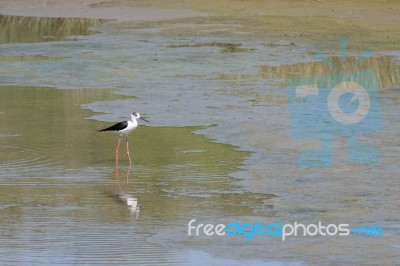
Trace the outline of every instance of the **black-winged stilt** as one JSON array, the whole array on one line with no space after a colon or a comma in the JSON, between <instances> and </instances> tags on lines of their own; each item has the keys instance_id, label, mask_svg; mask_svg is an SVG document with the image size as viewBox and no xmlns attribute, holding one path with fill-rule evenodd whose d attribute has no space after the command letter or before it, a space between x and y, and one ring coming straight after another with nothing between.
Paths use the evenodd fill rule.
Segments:
<instances>
[{"instance_id":1,"label":"black-winged stilt","mask_svg":"<svg viewBox=\"0 0 400 266\"><path fill-rule=\"evenodd\" d=\"M129 150L128 138L128 134L135 130L137 128L138 124L137 119L140 119L149 122L149 121L145 119L140 117L139 113L135 112L134 112L130 115L131 119L132 120L124 121L120 122L114 125L104 129L98 131L104 132L102 131L111 131L115 132L119 134L119 138L115 154L116 154L116 165L118 168L118 161L119 149L121 138L124 134L126 138L126 150L129 160L131 166L131 160Z\"/></svg>"}]
</instances>

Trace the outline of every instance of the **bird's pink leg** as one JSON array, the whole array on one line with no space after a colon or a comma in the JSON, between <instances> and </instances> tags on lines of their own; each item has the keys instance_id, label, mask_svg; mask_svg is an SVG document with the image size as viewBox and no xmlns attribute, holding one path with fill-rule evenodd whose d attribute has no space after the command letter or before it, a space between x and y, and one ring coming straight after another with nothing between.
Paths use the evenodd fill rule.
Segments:
<instances>
[{"instance_id":1,"label":"bird's pink leg","mask_svg":"<svg viewBox=\"0 0 400 266\"><path fill-rule=\"evenodd\" d=\"M130 167L131 165L131 159L129 151L128 137L126 135L126 150L130 165L129 163Z\"/></svg>"},{"instance_id":2,"label":"bird's pink leg","mask_svg":"<svg viewBox=\"0 0 400 266\"><path fill-rule=\"evenodd\" d=\"M121 140L121 136L120 135L118 142L115 154L116 156L116 175L118 175L118 165L119 149Z\"/></svg>"}]
</instances>

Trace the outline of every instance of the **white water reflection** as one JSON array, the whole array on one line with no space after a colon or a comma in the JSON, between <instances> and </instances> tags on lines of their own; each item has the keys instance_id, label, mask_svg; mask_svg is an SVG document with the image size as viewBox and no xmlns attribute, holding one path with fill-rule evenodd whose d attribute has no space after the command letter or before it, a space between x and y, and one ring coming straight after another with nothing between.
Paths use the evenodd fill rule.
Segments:
<instances>
[{"instance_id":1,"label":"white water reflection","mask_svg":"<svg viewBox=\"0 0 400 266\"><path fill-rule=\"evenodd\" d=\"M115 171L117 187L118 189L116 194L116 198L123 203L128 206L129 209L131 214L133 214L138 219L139 215L140 208L138 204L138 200L133 194L129 192L129 179L131 167L131 165L128 166L126 170L125 176L125 180L121 180L119 176L120 172L118 168L119 166L117 163L116 166Z\"/></svg>"}]
</instances>

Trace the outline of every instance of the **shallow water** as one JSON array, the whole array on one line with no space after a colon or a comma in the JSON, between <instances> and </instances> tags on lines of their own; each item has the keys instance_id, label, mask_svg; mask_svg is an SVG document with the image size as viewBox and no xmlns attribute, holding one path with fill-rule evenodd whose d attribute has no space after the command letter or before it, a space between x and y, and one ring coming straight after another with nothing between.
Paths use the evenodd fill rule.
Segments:
<instances>
[{"instance_id":1,"label":"shallow water","mask_svg":"<svg viewBox=\"0 0 400 266\"><path fill-rule=\"evenodd\" d=\"M56 90L52 88L28 87L2 87L0 93L2 116L2 135L0 139L2 150L0 158L2 235L2 261L9 263L42 263L44 259L49 263L95 262L94 258L110 263L146 263L163 258L164 263L176 263L180 260L174 257L177 252L146 242L146 238L154 234L154 230L179 224L197 207L209 213L253 213L253 208L261 208L272 195L251 194L233 184L235 180L227 174L235 171L247 153L225 144L217 144L202 136L190 133L197 128L149 127L142 126L131 140L131 148L135 163L128 173L126 158L121 154L119 175L115 177L114 162L114 152L117 136L97 132L104 124L86 119L90 112L81 108L80 104L98 99L108 100L126 98L114 94L109 90Z\"/></svg>"},{"instance_id":2,"label":"shallow water","mask_svg":"<svg viewBox=\"0 0 400 266\"><path fill-rule=\"evenodd\" d=\"M72 41L2 44L0 52L0 176L1 180L0 207L2 242L0 260L10 264L77 263L188 264L203 259L202 263L233 264L237 263L280 265L284 263L303 264L374 264L389 265L399 260L399 184L397 180L400 132L398 115L399 91L399 53L386 52L365 61L361 67L372 68L378 73L383 128L380 132L364 134L360 140L379 148L382 153L381 165L348 165L344 158L346 143L340 138L334 140L334 167L330 169L300 169L297 164L298 156L305 146L318 146L318 141L292 141L287 97L285 93L285 78L313 74L326 74L329 70L315 59L318 48L304 45L271 45L270 40L250 40L236 36L179 35L144 24L140 28L126 23L122 26L100 27L101 35L75 36ZM205 223L240 222L300 222L349 223L355 226L380 224L385 230L385 236L380 238L356 237L341 238L301 237L284 242L274 239L256 238L249 242L241 238L191 238L187 236L187 222L193 218ZM98 133L98 129L125 118L131 111L138 111L151 121L134 132L130 138L133 166L128 172L126 157L121 153L119 176L115 175L114 163L115 135ZM344 67L349 69L360 53L353 51ZM333 61L338 61L336 52L329 51Z\"/></svg>"}]
</instances>

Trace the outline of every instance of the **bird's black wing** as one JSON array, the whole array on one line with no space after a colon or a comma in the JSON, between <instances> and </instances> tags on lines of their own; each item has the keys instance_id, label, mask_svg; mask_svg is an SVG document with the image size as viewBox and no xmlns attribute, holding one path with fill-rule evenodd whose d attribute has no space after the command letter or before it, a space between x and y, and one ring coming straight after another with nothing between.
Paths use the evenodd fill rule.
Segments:
<instances>
[{"instance_id":1,"label":"bird's black wing","mask_svg":"<svg viewBox=\"0 0 400 266\"><path fill-rule=\"evenodd\" d=\"M120 122L114 125L104 129L98 131L119 131L124 129L128 126L128 122L127 121L123 121L121 122Z\"/></svg>"}]
</instances>

